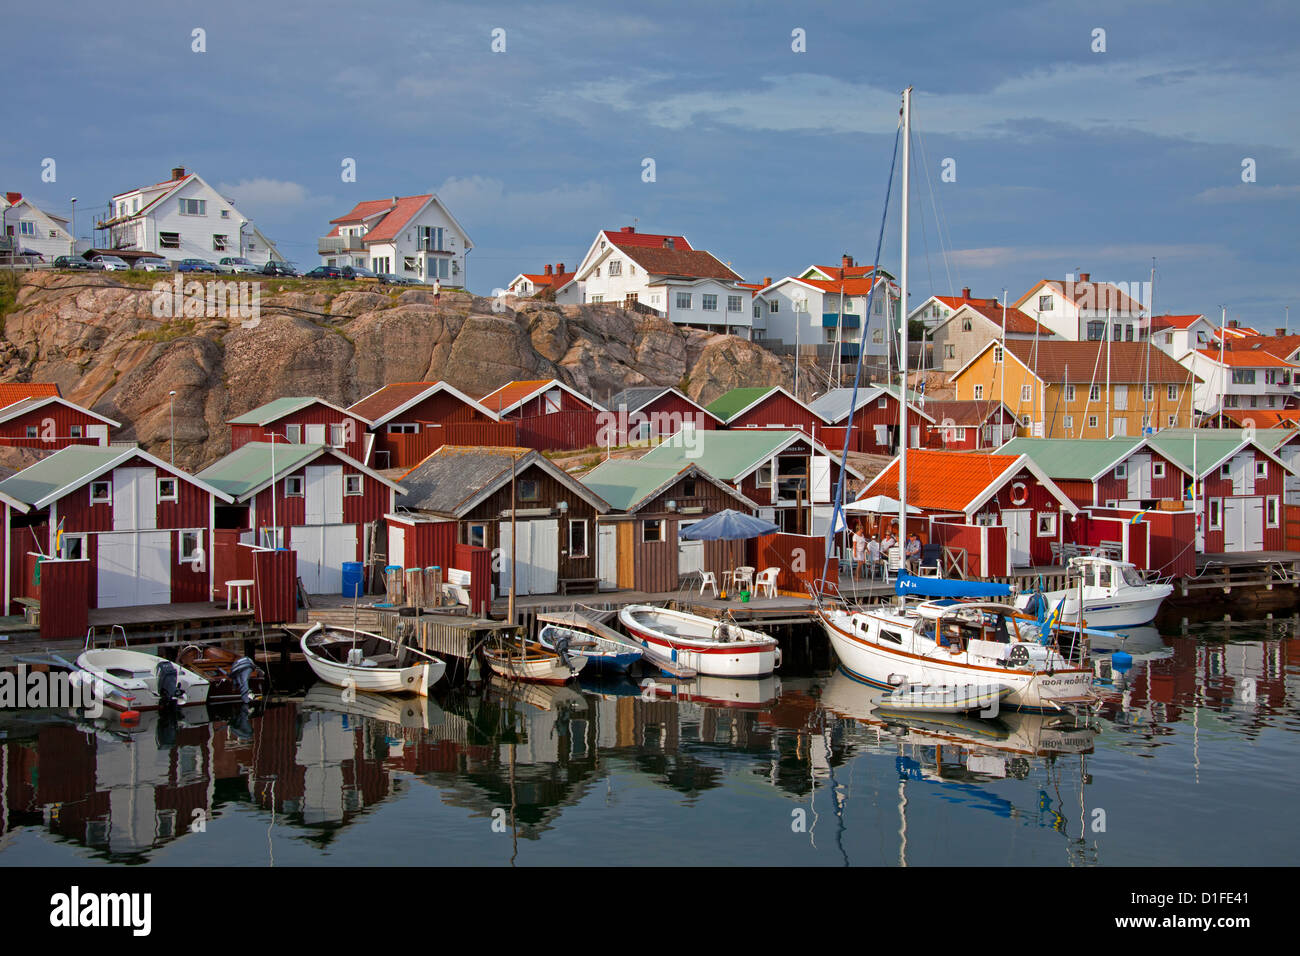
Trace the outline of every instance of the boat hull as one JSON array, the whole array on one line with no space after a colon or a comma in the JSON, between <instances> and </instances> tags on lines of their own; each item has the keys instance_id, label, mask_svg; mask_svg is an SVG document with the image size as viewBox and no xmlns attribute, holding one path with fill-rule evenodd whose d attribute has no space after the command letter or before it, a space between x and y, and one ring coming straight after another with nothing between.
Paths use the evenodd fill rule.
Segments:
<instances>
[{"instance_id":1,"label":"boat hull","mask_svg":"<svg viewBox=\"0 0 1300 956\"><path fill-rule=\"evenodd\" d=\"M1122 599L1117 597L1101 596L1092 598L1085 594L1083 618L1086 627L1100 629L1117 629L1142 626L1154 620L1164 600L1173 590L1166 585L1161 588L1162 593L1139 599ZM1079 603L1077 592L1057 592L1043 594L1050 608L1056 608L1064 597L1065 601L1061 616L1062 624L1079 624Z\"/></svg>"},{"instance_id":2,"label":"boat hull","mask_svg":"<svg viewBox=\"0 0 1300 956\"><path fill-rule=\"evenodd\" d=\"M446 663L433 659L404 667L367 667L333 661L316 652L309 644L318 629L314 628L302 636L300 644L307 662L318 679L335 686L352 690L383 694L410 693L425 697L445 672ZM363 631L356 634L372 637Z\"/></svg>"},{"instance_id":3,"label":"boat hull","mask_svg":"<svg viewBox=\"0 0 1300 956\"><path fill-rule=\"evenodd\" d=\"M900 683L967 685L985 683L1000 683L1010 688L1010 692L1001 703L1002 707L1035 711L1057 711L1067 705L1082 703L1094 699L1091 691L1092 671L1082 668L1066 668L1049 672L945 662L904 652L896 652L850 633L840 626L825 611L818 611L818 618L845 672L854 679L883 689L892 689Z\"/></svg>"},{"instance_id":4,"label":"boat hull","mask_svg":"<svg viewBox=\"0 0 1300 956\"><path fill-rule=\"evenodd\" d=\"M632 639L646 649L646 659L653 663L657 658L692 669L702 675L725 677L761 677L773 673L781 663L781 651L775 640L765 635L756 635L761 639L727 642L685 638L668 634L653 623L637 616L637 605L620 611L620 622ZM712 626L718 623L692 615L653 609L639 608L643 611L660 612L666 619L679 618Z\"/></svg>"},{"instance_id":5,"label":"boat hull","mask_svg":"<svg viewBox=\"0 0 1300 956\"><path fill-rule=\"evenodd\" d=\"M104 705L118 711L158 710L162 705L155 669L161 658L132 651L110 649L84 651L75 662L77 667L68 680L79 686L84 694L98 691L102 696ZM207 704L211 686L207 680L199 675L177 666L178 687L184 692L184 698L178 705L185 707ZM137 671L136 677L126 678L109 673L109 668L118 668L125 664Z\"/></svg>"},{"instance_id":6,"label":"boat hull","mask_svg":"<svg viewBox=\"0 0 1300 956\"><path fill-rule=\"evenodd\" d=\"M485 651L484 656L489 668L497 675L507 679L554 685L563 685L584 668L588 660L581 655L570 652L568 656L571 664L564 664L555 656L528 658L514 657L493 651Z\"/></svg>"}]
</instances>

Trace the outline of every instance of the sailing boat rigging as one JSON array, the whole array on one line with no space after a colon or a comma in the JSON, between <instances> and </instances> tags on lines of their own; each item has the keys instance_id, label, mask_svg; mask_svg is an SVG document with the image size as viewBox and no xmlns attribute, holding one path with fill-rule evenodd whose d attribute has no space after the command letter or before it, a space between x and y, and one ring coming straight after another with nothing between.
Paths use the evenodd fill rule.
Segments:
<instances>
[{"instance_id":1,"label":"sailing boat rigging","mask_svg":"<svg viewBox=\"0 0 1300 956\"><path fill-rule=\"evenodd\" d=\"M1053 639L1052 619L1041 611L1037 619L1004 604L945 601L854 610L842 600L824 600L832 534L842 518L845 472L842 468L836 490L816 615L848 676L865 683L894 690L893 707L925 695L916 685L951 689L954 701L983 700L988 695L968 693L971 687L995 688L1007 707L1056 711L1093 700L1086 639L1081 634L1065 648ZM906 541L908 513L907 474L907 328L905 320L900 327L898 499L898 541ZM895 138L903 141L900 295L905 316L908 291L908 222L910 181L911 87L903 91L900 132ZM900 573L896 587L899 593L993 598L1010 596L1009 586L933 581ZM860 353L849 412L850 421L856 405L862 362ZM882 216L876 262L883 239L886 214ZM967 707L986 715L986 706ZM848 434L843 453L847 460ZM888 183L892 189L893 164Z\"/></svg>"}]
</instances>

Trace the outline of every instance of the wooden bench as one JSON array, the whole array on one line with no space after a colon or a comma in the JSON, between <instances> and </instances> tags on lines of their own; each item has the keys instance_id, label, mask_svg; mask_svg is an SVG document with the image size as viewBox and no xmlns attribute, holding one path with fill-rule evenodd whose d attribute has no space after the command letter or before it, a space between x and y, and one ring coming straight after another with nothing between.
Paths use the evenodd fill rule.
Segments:
<instances>
[{"instance_id":1,"label":"wooden bench","mask_svg":"<svg viewBox=\"0 0 1300 956\"><path fill-rule=\"evenodd\" d=\"M563 578L559 579L560 595L568 595L571 590L576 589L580 592L599 593L599 577L582 577L580 578Z\"/></svg>"},{"instance_id":2,"label":"wooden bench","mask_svg":"<svg viewBox=\"0 0 1300 956\"><path fill-rule=\"evenodd\" d=\"M41 603L38 599L34 599L25 597L16 597L12 599L14 603L22 606L25 620L27 624L34 625L39 625L40 621L40 609Z\"/></svg>"}]
</instances>

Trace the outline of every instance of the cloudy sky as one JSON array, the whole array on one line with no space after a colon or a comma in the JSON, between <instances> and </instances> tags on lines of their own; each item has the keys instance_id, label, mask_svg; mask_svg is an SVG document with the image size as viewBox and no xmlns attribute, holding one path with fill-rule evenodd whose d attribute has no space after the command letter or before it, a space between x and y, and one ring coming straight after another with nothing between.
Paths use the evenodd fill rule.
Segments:
<instances>
[{"instance_id":1,"label":"cloudy sky","mask_svg":"<svg viewBox=\"0 0 1300 956\"><path fill-rule=\"evenodd\" d=\"M145 0L122 4L73 1L6 9L5 134L0 140L0 189L20 191L64 216L76 195L80 236L114 193L167 178L170 167L183 164L223 190L293 262L310 267L328 222L360 200L435 190L470 232L469 287L482 294L548 262L577 263L598 229L636 224L641 231L681 233L753 281L852 256L870 260L882 210L902 87L914 87L912 303L970 285L977 295L1021 295L1035 279L1083 271L1106 281L1145 281L1156 258L1156 311L1220 313L1269 330L1283 324L1285 306L1300 304L1300 108L1300 9L1293 3L1110 2L910 2L905 4L701 2L550 4L391 2L380 5L223 2L199 13ZM882 260L896 270L899 244L896 197ZM343 159L356 159L357 182L340 180ZM57 160L55 183L40 178L46 157ZM193 52L195 29L203 29L207 52ZM654 182L642 181L645 159L654 159Z\"/></svg>"}]
</instances>

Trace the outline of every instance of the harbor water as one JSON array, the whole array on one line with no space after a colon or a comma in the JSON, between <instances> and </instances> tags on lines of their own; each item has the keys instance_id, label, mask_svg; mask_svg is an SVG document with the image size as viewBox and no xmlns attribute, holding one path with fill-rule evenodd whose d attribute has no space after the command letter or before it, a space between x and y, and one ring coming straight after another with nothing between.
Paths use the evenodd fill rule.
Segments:
<instances>
[{"instance_id":1,"label":"harbor water","mask_svg":"<svg viewBox=\"0 0 1300 956\"><path fill-rule=\"evenodd\" d=\"M872 707L879 693L838 672L826 649L789 648L783 672L763 680L584 680L563 688L485 683L443 691L432 700L348 696L296 667L272 674L280 700L252 710L190 708L177 719L148 714L132 729L110 714L95 722L52 711L0 711L0 865L143 864L208 866L345 865L913 865L1208 866L1294 863L1300 838L1287 822L1300 774L1300 640L1294 619L1243 626L1207 625L1172 634L1146 629L1130 637L1131 669L1106 675L1100 712L1086 721L1006 712L994 721L884 716Z\"/></svg>"}]
</instances>

